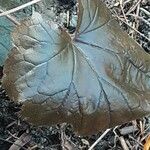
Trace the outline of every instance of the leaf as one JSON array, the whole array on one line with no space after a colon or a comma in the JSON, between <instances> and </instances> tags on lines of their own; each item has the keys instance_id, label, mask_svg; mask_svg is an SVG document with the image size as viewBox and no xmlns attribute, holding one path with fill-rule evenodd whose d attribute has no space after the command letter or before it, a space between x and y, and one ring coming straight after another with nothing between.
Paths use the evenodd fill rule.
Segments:
<instances>
[{"instance_id":1,"label":"leaf","mask_svg":"<svg viewBox=\"0 0 150 150\"><path fill-rule=\"evenodd\" d=\"M24 103L24 105L21 113L29 121L38 125L48 125L65 122L71 123L77 132L84 135L96 133L97 131L117 125L128 121L137 118L150 114L150 55L146 54L142 48L125 33L121 29L104 4L98 0L78 0L79 4L78 22L74 39L67 32L60 28L53 22L46 20L38 13L34 13L31 19L22 23L22 25L17 27L13 34L13 38L15 46L6 62L4 69L3 85L11 99Z\"/></svg>"},{"instance_id":2,"label":"leaf","mask_svg":"<svg viewBox=\"0 0 150 150\"><path fill-rule=\"evenodd\" d=\"M0 17L0 66L1 66L3 65L8 53L9 53L9 49L10 51L12 47L11 45L11 41L10 34L14 25L14 24L5 17Z\"/></svg>"}]
</instances>

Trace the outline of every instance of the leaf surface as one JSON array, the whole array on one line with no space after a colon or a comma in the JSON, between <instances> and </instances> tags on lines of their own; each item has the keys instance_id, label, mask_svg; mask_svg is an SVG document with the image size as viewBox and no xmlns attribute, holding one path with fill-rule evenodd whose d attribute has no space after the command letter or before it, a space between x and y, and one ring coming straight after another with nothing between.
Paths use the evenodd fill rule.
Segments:
<instances>
[{"instance_id":1,"label":"leaf surface","mask_svg":"<svg viewBox=\"0 0 150 150\"><path fill-rule=\"evenodd\" d=\"M10 18L4 17L0 17L0 66L3 66L9 52L12 49L13 45L12 47L11 33L15 27L15 24L10 20L8 19ZM0 0L0 9L4 11L5 11L18 6L28 1L26 0ZM20 10L19 12L14 13L17 21L20 22L18 21L25 19L23 18L29 16L28 14L27 16L27 11L29 15L30 14L29 11L31 12L31 10L28 9L30 8L26 8L26 9L23 10L25 11ZM0 12L1 14L1 10Z\"/></svg>"},{"instance_id":2,"label":"leaf surface","mask_svg":"<svg viewBox=\"0 0 150 150\"><path fill-rule=\"evenodd\" d=\"M14 25L13 23L6 18L4 17L0 17L0 66L1 66L3 65L8 53L10 52L8 51L12 48L11 45L11 39L10 34Z\"/></svg>"},{"instance_id":3,"label":"leaf surface","mask_svg":"<svg viewBox=\"0 0 150 150\"><path fill-rule=\"evenodd\" d=\"M98 0L79 0L79 5L78 22L74 39L67 32L60 28L53 22L46 20L38 13L34 13L31 19L22 23L22 25L17 27L13 34L14 43L16 46L12 51L6 62L4 70L3 85L7 91L8 95L13 99L24 103L22 114L23 116L27 117L27 120L35 124L42 125L48 125L65 122L71 123L79 134L86 134L84 135L95 133L100 130L114 126L128 121L137 118L144 116L150 113L150 55L146 54L143 49L123 32L116 21L111 15L109 11L103 3Z\"/></svg>"}]
</instances>

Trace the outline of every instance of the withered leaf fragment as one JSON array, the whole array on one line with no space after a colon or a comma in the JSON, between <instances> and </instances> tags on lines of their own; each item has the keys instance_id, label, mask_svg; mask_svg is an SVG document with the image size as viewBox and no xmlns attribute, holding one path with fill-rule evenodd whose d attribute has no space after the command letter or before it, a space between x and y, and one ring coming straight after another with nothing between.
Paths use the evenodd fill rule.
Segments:
<instances>
[{"instance_id":1,"label":"withered leaf fragment","mask_svg":"<svg viewBox=\"0 0 150 150\"><path fill-rule=\"evenodd\" d=\"M3 84L9 96L13 99L24 103L22 114L29 121L38 125L51 125L57 123L67 122L72 124L78 133L86 135L94 133L100 130L114 126L128 121L137 118L141 117L150 113L150 55L146 54L142 48L125 33L120 28L118 24L104 4L99 0L78 0L79 5L78 22L74 39L65 31L57 27L56 24L42 18L40 14L34 13L31 19L22 23L22 25L17 27L13 34L13 41L16 46L12 51L6 62L4 70Z\"/></svg>"}]
</instances>

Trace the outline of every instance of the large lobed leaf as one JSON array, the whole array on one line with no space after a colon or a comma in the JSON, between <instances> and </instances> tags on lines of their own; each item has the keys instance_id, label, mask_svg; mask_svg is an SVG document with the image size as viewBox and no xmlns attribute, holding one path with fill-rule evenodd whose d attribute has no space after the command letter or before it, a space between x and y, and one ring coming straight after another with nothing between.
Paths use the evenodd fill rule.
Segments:
<instances>
[{"instance_id":1,"label":"large lobed leaf","mask_svg":"<svg viewBox=\"0 0 150 150\"><path fill-rule=\"evenodd\" d=\"M123 32L106 7L100 0L78 0L79 4L78 23L74 38L71 38L67 32L61 29L54 23L43 19L39 13L34 13L31 19L23 22L20 26L17 27L13 34L13 41L16 46L12 51L6 62L4 69L3 85L11 99L24 103L24 104L21 114L26 117L28 121L38 125L49 125L57 123L66 122L73 124L74 127L79 134L89 134L94 133L102 129L108 128L121 123L146 115L150 113L150 55L146 54L143 49Z\"/></svg>"}]
</instances>

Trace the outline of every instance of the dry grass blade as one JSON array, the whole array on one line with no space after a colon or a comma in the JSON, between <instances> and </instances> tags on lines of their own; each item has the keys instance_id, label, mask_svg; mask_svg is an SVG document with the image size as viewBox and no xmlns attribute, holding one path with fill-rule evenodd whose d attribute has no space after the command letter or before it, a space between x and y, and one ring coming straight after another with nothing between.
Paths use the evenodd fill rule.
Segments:
<instances>
[{"instance_id":1,"label":"dry grass blade","mask_svg":"<svg viewBox=\"0 0 150 150\"><path fill-rule=\"evenodd\" d=\"M0 13L0 18L2 16L6 16L10 14L25 8L32 5L41 1L42 0L35 0L31 1L22 5L17 7L4 12Z\"/></svg>"},{"instance_id":2,"label":"dry grass blade","mask_svg":"<svg viewBox=\"0 0 150 150\"><path fill-rule=\"evenodd\" d=\"M102 140L111 129L108 129L98 138L88 150L93 150L94 147Z\"/></svg>"}]
</instances>

